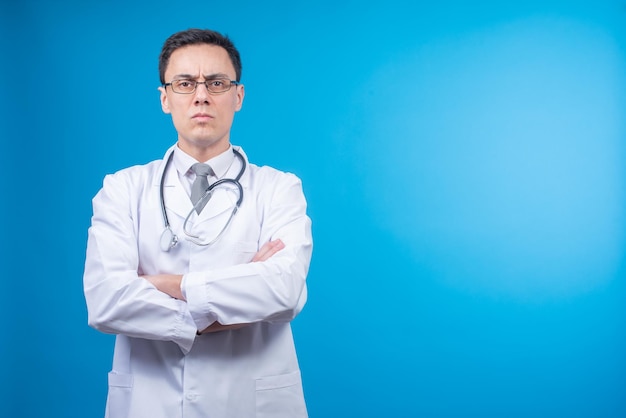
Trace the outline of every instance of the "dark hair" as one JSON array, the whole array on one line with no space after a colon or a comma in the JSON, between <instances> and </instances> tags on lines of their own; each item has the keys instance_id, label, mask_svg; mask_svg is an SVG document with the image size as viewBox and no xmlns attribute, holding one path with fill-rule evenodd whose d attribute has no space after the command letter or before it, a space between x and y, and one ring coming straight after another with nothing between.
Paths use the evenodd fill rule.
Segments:
<instances>
[{"instance_id":1,"label":"dark hair","mask_svg":"<svg viewBox=\"0 0 626 418\"><path fill-rule=\"evenodd\" d=\"M228 37L215 31L204 29L190 29L178 32L170 36L165 42L159 56L159 73L161 85L165 83L165 72L169 62L172 53L176 50L187 45L202 44L209 44L219 46L225 49L229 55L232 64L236 72L236 81L240 81L242 68L240 55L233 43Z\"/></svg>"}]
</instances>

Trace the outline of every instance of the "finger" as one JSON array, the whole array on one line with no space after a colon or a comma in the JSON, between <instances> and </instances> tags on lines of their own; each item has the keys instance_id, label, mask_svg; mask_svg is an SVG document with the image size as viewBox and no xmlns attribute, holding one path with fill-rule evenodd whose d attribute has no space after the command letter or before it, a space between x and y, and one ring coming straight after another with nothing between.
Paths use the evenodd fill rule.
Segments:
<instances>
[{"instance_id":1,"label":"finger","mask_svg":"<svg viewBox=\"0 0 626 418\"><path fill-rule=\"evenodd\" d=\"M239 324L223 325L217 322L216 322L211 325L199 333L200 334L216 332L227 330L234 330L239 329L248 325L250 324L243 323Z\"/></svg>"},{"instance_id":2,"label":"finger","mask_svg":"<svg viewBox=\"0 0 626 418\"><path fill-rule=\"evenodd\" d=\"M285 247L284 243L279 239L277 240L268 242L262 246L260 250L256 253L252 260L253 262L264 261L268 259L276 253Z\"/></svg>"},{"instance_id":3,"label":"finger","mask_svg":"<svg viewBox=\"0 0 626 418\"><path fill-rule=\"evenodd\" d=\"M254 262L261 261L265 261L269 255L272 250L273 245L274 247L274 242L272 241L263 245L255 255L252 260Z\"/></svg>"}]
</instances>

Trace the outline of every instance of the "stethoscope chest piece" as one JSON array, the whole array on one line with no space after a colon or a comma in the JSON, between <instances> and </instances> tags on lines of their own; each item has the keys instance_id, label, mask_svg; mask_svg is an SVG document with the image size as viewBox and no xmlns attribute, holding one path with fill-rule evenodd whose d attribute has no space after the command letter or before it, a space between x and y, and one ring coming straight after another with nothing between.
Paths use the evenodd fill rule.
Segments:
<instances>
[{"instance_id":1,"label":"stethoscope chest piece","mask_svg":"<svg viewBox=\"0 0 626 418\"><path fill-rule=\"evenodd\" d=\"M176 246L178 242L178 238L169 227L166 227L163 232L160 239L160 246L163 252L167 252Z\"/></svg>"}]
</instances>

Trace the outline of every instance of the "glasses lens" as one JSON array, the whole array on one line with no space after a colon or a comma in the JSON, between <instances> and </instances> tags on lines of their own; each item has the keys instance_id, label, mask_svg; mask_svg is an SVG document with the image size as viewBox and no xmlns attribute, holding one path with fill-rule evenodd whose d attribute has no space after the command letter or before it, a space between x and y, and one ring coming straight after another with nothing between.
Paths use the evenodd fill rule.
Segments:
<instances>
[{"instance_id":1,"label":"glasses lens","mask_svg":"<svg viewBox=\"0 0 626 418\"><path fill-rule=\"evenodd\" d=\"M224 92L230 89L231 85L230 80L226 79L214 79L212 80L207 80L207 84L208 88L211 92L218 93Z\"/></svg>"},{"instance_id":2,"label":"glasses lens","mask_svg":"<svg viewBox=\"0 0 626 418\"><path fill-rule=\"evenodd\" d=\"M174 80L171 85L174 92L181 93L187 93L185 94L191 93L195 90L196 84L196 82L192 80L181 79L179 80Z\"/></svg>"}]
</instances>

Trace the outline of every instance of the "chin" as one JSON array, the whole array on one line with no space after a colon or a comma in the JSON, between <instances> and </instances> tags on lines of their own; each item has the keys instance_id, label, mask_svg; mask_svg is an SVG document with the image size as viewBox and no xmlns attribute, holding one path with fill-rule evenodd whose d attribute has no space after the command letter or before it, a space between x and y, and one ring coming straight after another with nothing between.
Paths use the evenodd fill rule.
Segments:
<instances>
[{"instance_id":1,"label":"chin","mask_svg":"<svg viewBox=\"0 0 626 418\"><path fill-rule=\"evenodd\" d=\"M213 138L201 137L197 137L183 142L195 148L205 149L210 148L219 148L223 145L225 149L229 144L228 139L220 138L217 139Z\"/></svg>"}]
</instances>

